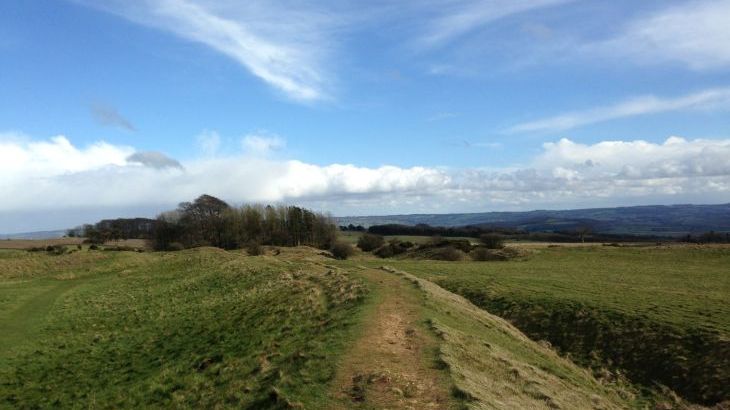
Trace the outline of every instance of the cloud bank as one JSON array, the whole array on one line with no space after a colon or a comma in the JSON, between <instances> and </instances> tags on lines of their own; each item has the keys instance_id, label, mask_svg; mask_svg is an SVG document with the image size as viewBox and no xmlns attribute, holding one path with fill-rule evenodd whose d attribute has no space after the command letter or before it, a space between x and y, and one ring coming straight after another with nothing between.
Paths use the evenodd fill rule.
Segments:
<instances>
[{"instance_id":1,"label":"cloud bank","mask_svg":"<svg viewBox=\"0 0 730 410\"><path fill-rule=\"evenodd\" d=\"M242 151L231 156L205 156L181 163L160 153L137 151L133 148L100 142L86 147L75 147L67 137L57 136L43 142L6 136L0 139L0 190L4 195L0 212L6 214L65 209L161 209L208 192L232 202L290 202L313 206L340 214L471 211L498 209L531 209L539 207L568 207L580 204L600 206L619 201L639 203L716 202L730 201L730 139L687 139L671 137L661 143L642 141L606 141L593 144L582 144L566 139L544 144L542 153L525 166L491 170L384 166L371 168L347 164L316 165L295 160L276 160Z\"/></svg>"}]
</instances>

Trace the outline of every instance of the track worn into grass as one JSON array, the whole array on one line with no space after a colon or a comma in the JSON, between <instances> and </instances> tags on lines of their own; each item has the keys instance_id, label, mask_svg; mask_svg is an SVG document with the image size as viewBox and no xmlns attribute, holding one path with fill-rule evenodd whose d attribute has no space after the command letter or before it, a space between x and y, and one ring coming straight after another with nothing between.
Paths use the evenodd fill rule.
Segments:
<instances>
[{"instance_id":1,"label":"track worn into grass","mask_svg":"<svg viewBox=\"0 0 730 410\"><path fill-rule=\"evenodd\" d=\"M336 377L333 395L337 398L338 408L362 408L435 409L454 408L454 403L448 391L448 378L445 372L436 368L435 353L437 342L433 334L424 328L421 317L422 295L413 285L402 278L380 270L368 269L362 271L362 275L371 285L375 300L360 337L345 356Z\"/></svg>"}]
</instances>

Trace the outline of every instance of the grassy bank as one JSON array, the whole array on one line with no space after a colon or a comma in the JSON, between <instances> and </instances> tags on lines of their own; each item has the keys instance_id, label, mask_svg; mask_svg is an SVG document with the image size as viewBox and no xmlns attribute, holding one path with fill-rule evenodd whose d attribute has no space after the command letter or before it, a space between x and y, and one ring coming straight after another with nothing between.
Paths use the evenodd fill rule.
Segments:
<instances>
[{"instance_id":1,"label":"grassy bank","mask_svg":"<svg viewBox=\"0 0 730 410\"><path fill-rule=\"evenodd\" d=\"M538 250L525 260L492 263L460 262L387 261L393 266L433 281L493 313L506 318L535 340L546 340L563 353L570 354L579 362L597 368L622 369L633 380L650 385L657 381L670 387L689 400L710 404L730 398L730 346L728 340L730 331L730 280L730 249L721 247L686 247L623 248L603 247L577 248L554 248Z\"/></svg>"}]
</instances>

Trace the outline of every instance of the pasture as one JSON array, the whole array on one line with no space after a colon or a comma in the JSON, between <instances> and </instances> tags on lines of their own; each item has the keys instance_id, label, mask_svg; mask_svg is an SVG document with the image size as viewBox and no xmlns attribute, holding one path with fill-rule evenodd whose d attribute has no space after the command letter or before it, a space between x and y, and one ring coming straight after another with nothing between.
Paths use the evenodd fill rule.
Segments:
<instances>
[{"instance_id":1,"label":"pasture","mask_svg":"<svg viewBox=\"0 0 730 410\"><path fill-rule=\"evenodd\" d=\"M67 254L0 249L0 407L116 407L380 408L386 405L420 408L642 408L646 407L681 408L688 403L655 382L659 382L695 403L712 404L727 399L730 321L728 264L730 251L727 247L566 247L532 248L522 257L510 261L490 262L379 259L363 252L344 262L329 258L325 252L310 248L267 248L263 256L248 256L246 252L204 248L172 252L136 252L79 250L73 245Z\"/></svg>"},{"instance_id":2,"label":"pasture","mask_svg":"<svg viewBox=\"0 0 730 410\"><path fill-rule=\"evenodd\" d=\"M459 262L388 260L388 264L428 280L465 297L478 306L509 320L533 339L547 341L564 354L569 354L578 362L598 370L606 367L626 371L633 379L650 385L657 379L697 402L712 403L730 397L730 285L730 248L725 246L685 246L618 247L597 246L534 248L527 257L504 262Z\"/></svg>"}]
</instances>

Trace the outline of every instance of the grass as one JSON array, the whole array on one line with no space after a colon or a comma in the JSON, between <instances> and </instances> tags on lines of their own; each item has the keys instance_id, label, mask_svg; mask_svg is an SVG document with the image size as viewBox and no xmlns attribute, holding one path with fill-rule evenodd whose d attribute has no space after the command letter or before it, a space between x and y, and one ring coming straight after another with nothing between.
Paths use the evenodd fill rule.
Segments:
<instances>
[{"instance_id":1,"label":"grass","mask_svg":"<svg viewBox=\"0 0 730 410\"><path fill-rule=\"evenodd\" d=\"M3 313L0 317L0 407L220 407L268 408L300 405L316 409L326 402L327 383L334 376L337 359L349 344L366 292L360 281L305 261L254 257L212 249L199 249L170 254L118 252L79 252L68 255L4 253L0 261L0 298Z\"/></svg>"},{"instance_id":2,"label":"grass","mask_svg":"<svg viewBox=\"0 0 730 410\"><path fill-rule=\"evenodd\" d=\"M730 336L730 291L730 249L726 247L615 247L594 247L552 248L536 250L527 259L504 262L451 262L394 260L386 262L396 268L429 280L463 296L488 311L508 319L535 340L548 340L563 353L570 354L581 363L598 369L605 367L627 371L634 380L650 385L656 380L668 385L695 402L710 404L730 398L730 358L728 340Z\"/></svg>"},{"instance_id":3,"label":"grass","mask_svg":"<svg viewBox=\"0 0 730 410\"><path fill-rule=\"evenodd\" d=\"M334 261L309 248L281 248L275 256L246 257L245 253L203 248L171 253L104 252L84 250L63 254L0 250L0 400L0 407L153 407L329 408L349 406L332 395L333 385L344 384L337 376L350 354L356 363L371 363L367 348L358 357L352 346L367 346L365 323L377 327L387 300L392 311L418 323L411 327L437 336L435 341L424 333L418 348L433 356L420 358L445 370L454 401L472 408L630 408L664 400L672 394L659 394L653 399L620 376L616 370L625 369L631 379L652 388L657 379L693 401L708 404L729 399L730 299L730 247L600 247L534 248L526 258L502 262L444 262L421 260L383 260L361 255L349 261ZM406 292L376 272L404 280L415 292ZM594 373L573 363L594 367Z\"/></svg>"},{"instance_id":4,"label":"grass","mask_svg":"<svg viewBox=\"0 0 730 410\"><path fill-rule=\"evenodd\" d=\"M406 273L386 268L410 281L424 293L424 315L432 329L442 341L438 350L439 359L444 367L448 368L454 384L453 394L464 400L470 409L528 408L532 409L577 408L614 409L633 407L639 404L631 390L614 385L602 385L584 369L559 356L553 351L529 339L507 322L476 307L464 299L430 282Z\"/></svg>"}]
</instances>

